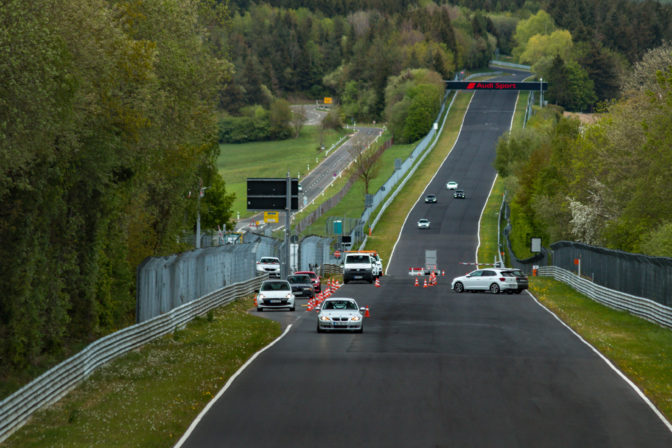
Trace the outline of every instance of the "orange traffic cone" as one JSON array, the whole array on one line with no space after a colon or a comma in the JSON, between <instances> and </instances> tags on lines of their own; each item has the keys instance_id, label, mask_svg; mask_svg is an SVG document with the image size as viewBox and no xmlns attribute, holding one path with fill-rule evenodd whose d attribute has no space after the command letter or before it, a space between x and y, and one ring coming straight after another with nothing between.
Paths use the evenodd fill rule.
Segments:
<instances>
[{"instance_id":1,"label":"orange traffic cone","mask_svg":"<svg viewBox=\"0 0 672 448\"><path fill-rule=\"evenodd\" d=\"M367 304L364 317L366 318L370 317L369 307Z\"/></svg>"},{"instance_id":2,"label":"orange traffic cone","mask_svg":"<svg viewBox=\"0 0 672 448\"><path fill-rule=\"evenodd\" d=\"M307 311L312 311L314 307L314 303L313 299L308 300Z\"/></svg>"},{"instance_id":3,"label":"orange traffic cone","mask_svg":"<svg viewBox=\"0 0 672 448\"><path fill-rule=\"evenodd\" d=\"M414 285L415 287L419 286L419 284L417 276L416 276Z\"/></svg>"},{"instance_id":4,"label":"orange traffic cone","mask_svg":"<svg viewBox=\"0 0 672 448\"><path fill-rule=\"evenodd\" d=\"M428 286L427 280L425 277L424 281L423 288L427 288Z\"/></svg>"},{"instance_id":5,"label":"orange traffic cone","mask_svg":"<svg viewBox=\"0 0 672 448\"><path fill-rule=\"evenodd\" d=\"M442 270L442 274L440 275L445 276L445 270Z\"/></svg>"},{"instance_id":6,"label":"orange traffic cone","mask_svg":"<svg viewBox=\"0 0 672 448\"><path fill-rule=\"evenodd\" d=\"M375 285L375 287L381 287L380 282L378 278L376 278Z\"/></svg>"}]
</instances>

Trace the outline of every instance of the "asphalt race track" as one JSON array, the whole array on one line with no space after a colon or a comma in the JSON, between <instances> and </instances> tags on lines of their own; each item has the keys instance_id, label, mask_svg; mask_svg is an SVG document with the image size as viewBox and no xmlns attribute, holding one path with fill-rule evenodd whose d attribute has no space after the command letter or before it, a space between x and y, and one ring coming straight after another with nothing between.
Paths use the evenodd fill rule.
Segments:
<instances>
[{"instance_id":1,"label":"asphalt race track","mask_svg":"<svg viewBox=\"0 0 672 448\"><path fill-rule=\"evenodd\" d=\"M438 204L424 204L421 197L409 216L380 289L366 283L345 285L335 295L356 298L360 305L370 305L371 315L362 334L317 334L315 312L263 312L264 316L292 325L288 333L252 362L200 419L181 446L200 447L671 447L672 430L621 376L529 295L454 294L450 289L450 278L470 270L459 262L473 262L477 243L476 231L480 214L494 178L493 160L496 140L509 126L516 96L510 92L477 92L472 100L459 140L426 192L438 193ZM414 287L407 268L423 265L425 249L437 249L439 266L447 272L433 288ZM466 200L453 199L444 184L455 179L466 192ZM430 230L418 230L414 223L422 216L432 221Z\"/></svg>"}]
</instances>

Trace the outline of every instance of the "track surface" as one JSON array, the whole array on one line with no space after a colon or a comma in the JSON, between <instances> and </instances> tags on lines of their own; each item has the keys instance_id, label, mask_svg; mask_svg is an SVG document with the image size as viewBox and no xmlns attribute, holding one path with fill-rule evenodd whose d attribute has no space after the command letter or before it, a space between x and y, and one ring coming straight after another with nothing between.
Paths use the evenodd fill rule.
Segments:
<instances>
[{"instance_id":1,"label":"track surface","mask_svg":"<svg viewBox=\"0 0 672 448\"><path fill-rule=\"evenodd\" d=\"M458 142L427 191L438 193L439 202L429 206L420 201L411 212L381 289L368 284L346 284L336 295L353 298L372 309L363 334L317 334L314 312L267 312L263 315L293 326L287 335L258 357L241 375L203 417L183 446L192 447L509 447L672 447L672 433L629 385L600 358L528 295L457 294L450 291L450 278L469 270L458 262L473 260L477 244L476 233L480 213L495 175L492 165L496 140L509 126L516 94L480 92L474 96ZM425 249L438 249L440 266L447 271L437 287L415 288L407 274L408 267L422 264ZM446 180L457 180L467 193L467 200L455 200L445 189ZM420 216L432 220L432 229L420 231L414 225Z\"/></svg>"}]
</instances>

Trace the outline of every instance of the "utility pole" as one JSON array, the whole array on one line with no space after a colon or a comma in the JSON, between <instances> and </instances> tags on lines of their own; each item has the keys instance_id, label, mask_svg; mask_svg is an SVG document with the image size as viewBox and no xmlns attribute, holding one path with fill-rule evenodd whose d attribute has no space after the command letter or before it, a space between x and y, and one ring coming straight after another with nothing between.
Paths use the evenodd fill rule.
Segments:
<instances>
[{"instance_id":1,"label":"utility pole","mask_svg":"<svg viewBox=\"0 0 672 448\"><path fill-rule=\"evenodd\" d=\"M200 200L204 195L205 190L209 187L202 187L202 181L201 179L199 191L197 197L197 214L196 233L196 237L195 248L200 250L201 246L201 236L200 213Z\"/></svg>"},{"instance_id":2,"label":"utility pole","mask_svg":"<svg viewBox=\"0 0 672 448\"><path fill-rule=\"evenodd\" d=\"M543 106L543 78L540 77L540 103L539 105L541 109Z\"/></svg>"},{"instance_id":3,"label":"utility pole","mask_svg":"<svg viewBox=\"0 0 672 448\"><path fill-rule=\"evenodd\" d=\"M291 217L290 219L291 211L291 175L289 169L287 173L286 186L286 213L285 236L285 277L290 274L290 231Z\"/></svg>"}]
</instances>

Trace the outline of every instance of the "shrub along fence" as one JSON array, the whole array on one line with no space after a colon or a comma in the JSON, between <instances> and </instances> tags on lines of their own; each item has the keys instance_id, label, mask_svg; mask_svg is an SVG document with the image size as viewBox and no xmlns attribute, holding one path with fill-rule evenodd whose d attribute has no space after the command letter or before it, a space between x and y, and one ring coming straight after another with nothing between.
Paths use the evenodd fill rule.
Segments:
<instances>
[{"instance_id":1,"label":"shrub along fence","mask_svg":"<svg viewBox=\"0 0 672 448\"><path fill-rule=\"evenodd\" d=\"M213 309L228 303L238 298L252 294L268 276L264 275L222 288L196 300L191 301L146 321L123 329L95 341L77 354L59 364L0 402L0 443L6 439L26 422L35 411L58 400L102 365L132 350L182 327L197 316L201 316Z\"/></svg>"}]
</instances>

